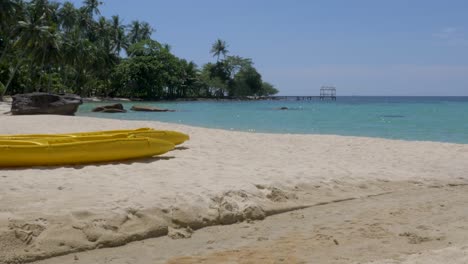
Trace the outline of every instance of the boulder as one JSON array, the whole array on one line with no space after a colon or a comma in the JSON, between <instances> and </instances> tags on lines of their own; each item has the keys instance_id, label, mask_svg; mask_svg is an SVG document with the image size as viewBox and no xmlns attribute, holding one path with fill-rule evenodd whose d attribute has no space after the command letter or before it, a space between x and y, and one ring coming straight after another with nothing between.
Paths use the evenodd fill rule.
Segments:
<instances>
[{"instance_id":1,"label":"boulder","mask_svg":"<svg viewBox=\"0 0 468 264\"><path fill-rule=\"evenodd\" d=\"M147 106L137 106L133 105L131 109L133 111L138 111L155 112L175 112L175 110L165 109L158 108Z\"/></svg>"},{"instance_id":2,"label":"boulder","mask_svg":"<svg viewBox=\"0 0 468 264\"><path fill-rule=\"evenodd\" d=\"M100 106L96 107L92 109L92 112L96 112L113 113L125 113L126 111L123 106L122 104L118 103L116 104Z\"/></svg>"},{"instance_id":3,"label":"boulder","mask_svg":"<svg viewBox=\"0 0 468 264\"><path fill-rule=\"evenodd\" d=\"M12 115L25 115L44 114L67 115L74 115L78 108L83 102L80 96L72 94L58 94L44 93L34 92L36 93L20 94L14 95L11 110Z\"/></svg>"},{"instance_id":4,"label":"boulder","mask_svg":"<svg viewBox=\"0 0 468 264\"><path fill-rule=\"evenodd\" d=\"M124 113L128 112L124 109L109 108L105 108L107 109L103 109L103 110L99 112L108 113Z\"/></svg>"}]
</instances>

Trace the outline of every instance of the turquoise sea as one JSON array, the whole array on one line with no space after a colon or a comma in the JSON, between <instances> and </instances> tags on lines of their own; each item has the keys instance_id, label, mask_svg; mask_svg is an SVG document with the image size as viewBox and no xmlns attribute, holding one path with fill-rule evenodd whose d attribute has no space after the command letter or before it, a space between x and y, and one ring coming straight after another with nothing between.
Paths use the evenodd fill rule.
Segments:
<instances>
[{"instance_id":1,"label":"turquoise sea","mask_svg":"<svg viewBox=\"0 0 468 264\"><path fill-rule=\"evenodd\" d=\"M256 132L305 134L326 134L377 137L394 139L448 142L468 144L468 97L368 97L351 96L347 97L338 97L337 101L321 101L317 99L297 101L295 96L284 100L258 101L203 101L181 102L135 102L123 103L126 110L136 104L167 108L176 110L176 112L130 112L119 114L93 113L91 108L107 103L86 103L80 107L77 115L132 120L153 120L174 123L178 123L202 127L241 131ZM286 107L290 110L277 110L281 107Z\"/></svg>"}]
</instances>

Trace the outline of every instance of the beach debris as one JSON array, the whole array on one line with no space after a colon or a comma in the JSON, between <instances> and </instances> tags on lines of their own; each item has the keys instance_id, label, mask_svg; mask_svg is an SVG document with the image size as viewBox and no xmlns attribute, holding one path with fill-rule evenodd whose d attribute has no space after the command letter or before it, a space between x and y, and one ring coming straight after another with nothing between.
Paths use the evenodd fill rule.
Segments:
<instances>
[{"instance_id":1,"label":"beach debris","mask_svg":"<svg viewBox=\"0 0 468 264\"><path fill-rule=\"evenodd\" d=\"M118 103L116 104L100 106L96 107L92 109L92 112L96 112L111 113L125 113L126 111L123 106L122 104Z\"/></svg>"},{"instance_id":2,"label":"beach debris","mask_svg":"<svg viewBox=\"0 0 468 264\"><path fill-rule=\"evenodd\" d=\"M168 230L168 236L173 239L183 239L190 238L192 235L193 231L190 227L184 228L177 228L169 227Z\"/></svg>"},{"instance_id":3,"label":"beach debris","mask_svg":"<svg viewBox=\"0 0 468 264\"><path fill-rule=\"evenodd\" d=\"M137 106L135 105L131 107L132 112L133 111L137 111L154 112L175 112L175 110L168 109L164 109L155 107L147 106Z\"/></svg>"},{"instance_id":4,"label":"beach debris","mask_svg":"<svg viewBox=\"0 0 468 264\"><path fill-rule=\"evenodd\" d=\"M78 108L83 102L80 96L73 94L65 94L61 95L48 93L33 92L35 93L20 94L14 95L11 110L11 115L32 115L43 114L66 115L74 115L78 109Z\"/></svg>"},{"instance_id":5,"label":"beach debris","mask_svg":"<svg viewBox=\"0 0 468 264\"><path fill-rule=\"evenodd\" d=\"M277 188L273 187L268 189L270 190L270 193L266 195L267 198L274 202L285 202L292 199L297 199L297 196L293 193L289 193Z\"/></svg>"},{"instance_id":6,"label":"beach debris","mask_svg":"<svg viewBox=\"0 0 468 264\"><path fill-rule=\"evenodd\" d=\"M420 243L431 241L432 239L428 237L421 236L412 232L403 232L405 233L400 233L399 236L406 237L407 237L408 241L408 243L413 244L422 244Z\"/></svg>"}]
</instances>

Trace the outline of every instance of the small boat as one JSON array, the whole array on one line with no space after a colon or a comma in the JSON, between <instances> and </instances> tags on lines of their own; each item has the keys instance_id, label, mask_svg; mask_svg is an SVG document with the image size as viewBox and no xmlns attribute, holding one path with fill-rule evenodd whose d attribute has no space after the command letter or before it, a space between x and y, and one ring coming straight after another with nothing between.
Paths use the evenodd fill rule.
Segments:
<instances>
[{"instance_id":1,"label":"small boat","mask_svg":"<svg viewBox=\"0 0 468 264\"><path fill-rule=\"evenodd\" d=\"M56 138L49 141L45 140L4 140L0 139L0 167L37 166L62 165L69 165L91 163L116 161L140 158L150 157L163 154L175 148L175 145L171 142L159 139L140 137L135 137L125 138L116 138L95 140L69 139L66 143Z\"/></svg>"},{"instance_id":2,"label":"small boat","mask_svg":"<svg viewBox=\"0 0 468 264\"><path fill-rule=\"evenodd\" d=\"M47 141L55 140L56 143L60 142L64 143L71 141L66 139L78 139L72 142L79 141L87 141L102 140L116 138L131 138L133 137L138 138L142 137L165 140L177 145L181 144L189 139L188 135L176 131L160 130L156 130L149 128L141 128L133 130L114 130L90 132L73 133L65 134L34 134L12 135L0 135L0 140L23 140L27 141L29 140L38 141L42 140Z\"/></svg>"},{"instance_id":3,"label":"small boat","mask_svg":"<svg viewBox=\"0 0 468 264\"><path fill-rule=\"evenodd\" d=\"M176 131L156 130L149 128L141 128L133 130L116 130L89 132L62 134L34 134L12 135L0 135L0 167L36 166L59 165L67 165L115 161L139 158L150 157L163 154L175 148L175 145L180 144L189 139L188 135Z\"/></svg>"}]
</instances>

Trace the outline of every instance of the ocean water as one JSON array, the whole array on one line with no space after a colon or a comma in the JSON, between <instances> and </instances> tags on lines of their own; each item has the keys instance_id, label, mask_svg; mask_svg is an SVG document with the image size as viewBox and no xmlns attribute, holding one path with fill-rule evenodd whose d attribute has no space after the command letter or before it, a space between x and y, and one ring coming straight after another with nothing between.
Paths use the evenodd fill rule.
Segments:
<instances>
[{"instance_id":1,"label":"ocean water","mask_svg":"<svg viewBox=\"0 0 468 264\"><path fill-rule=\"evenodd\" d=\"M123 103L125 108L129 110L132 105L148 105L156 107L173 109L177 112L132 112L115 114L97 113L90 112L92 108L106 103L86 103L79 108L77 115L132 120L153 120L174 123L178 123L202 127L241 131L277 133L312 134L325 134L376 137L395 139L464 143L468 144L468 97L340 97L335 101L321 101L317 99L296 101L294 96L286 100L262 101L223 101L165 102L135 102ZM290 110L277 110L281 107L286 107Z\"/></svg>"}]
</instances>

